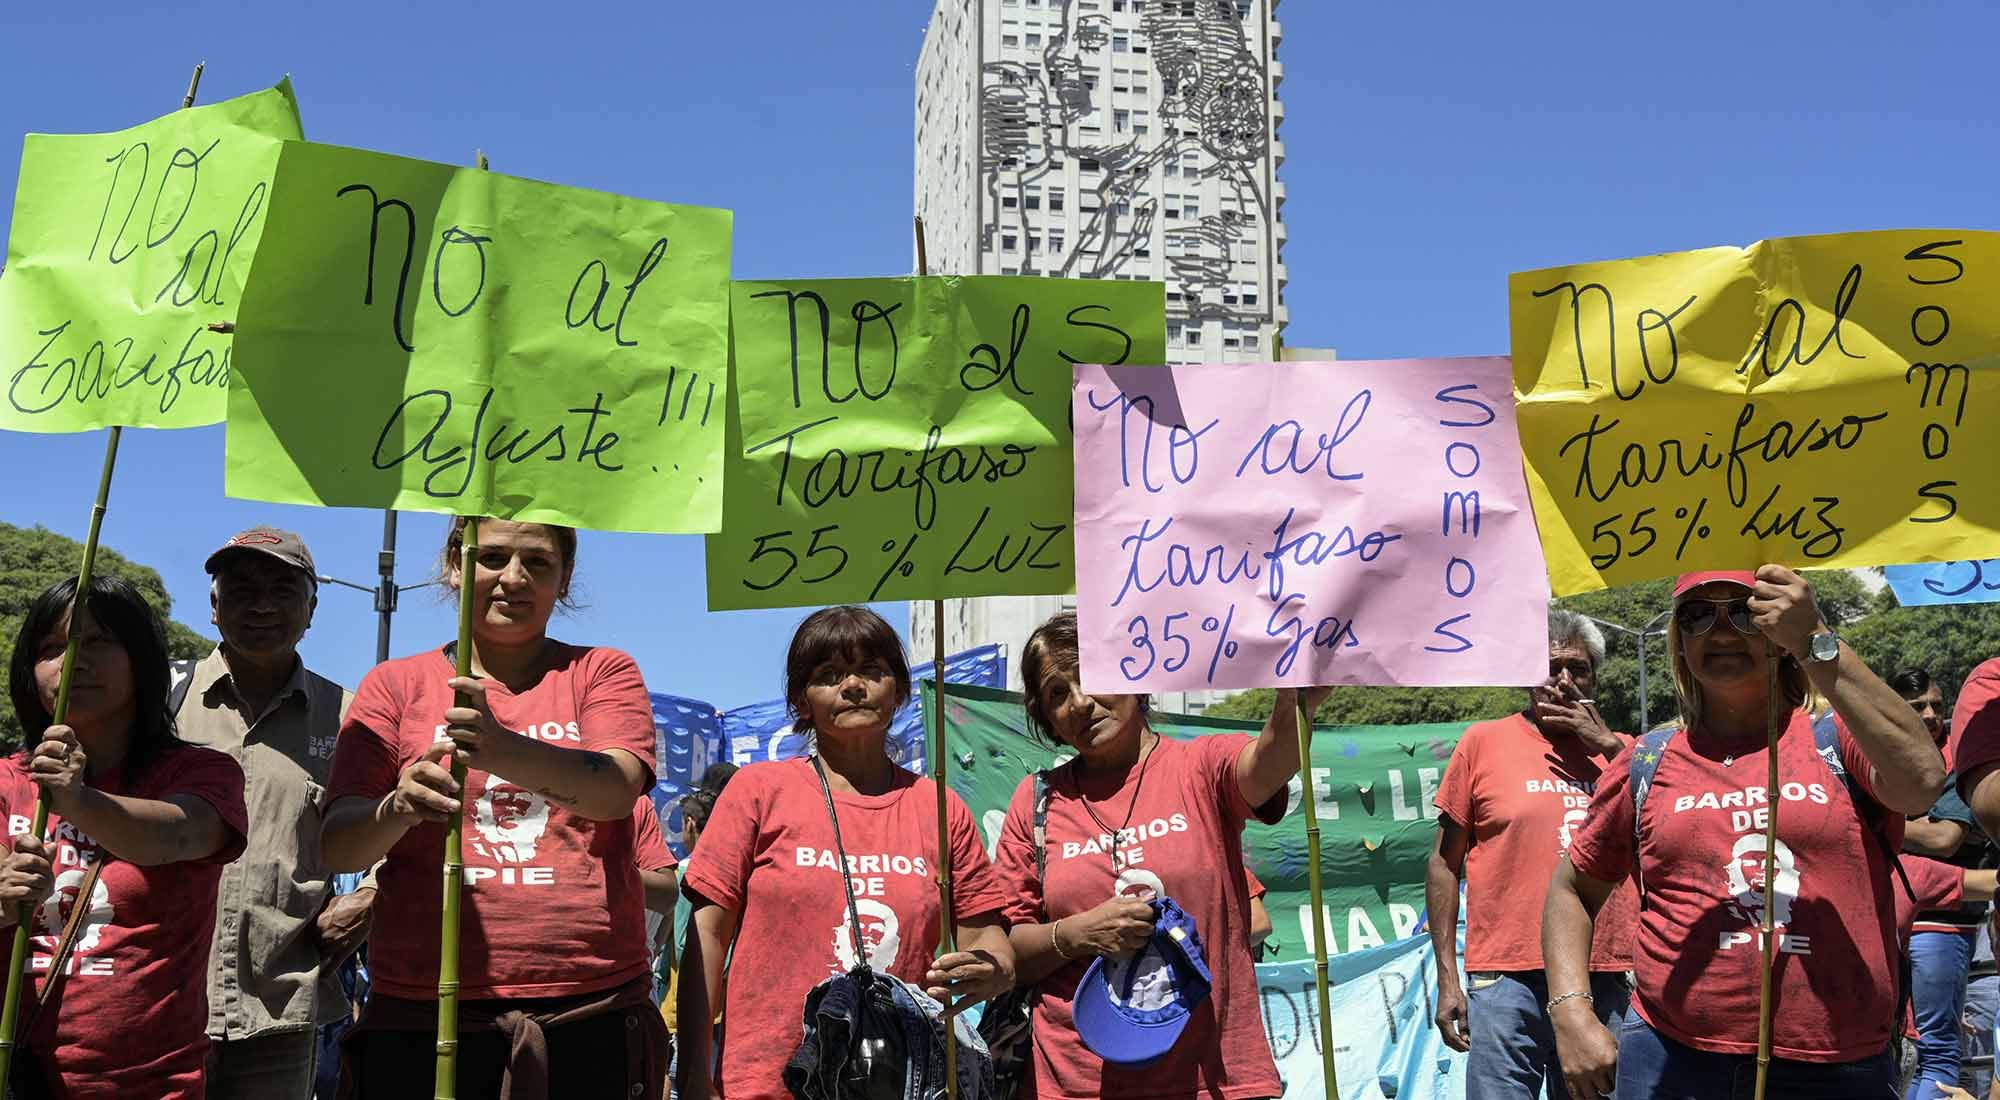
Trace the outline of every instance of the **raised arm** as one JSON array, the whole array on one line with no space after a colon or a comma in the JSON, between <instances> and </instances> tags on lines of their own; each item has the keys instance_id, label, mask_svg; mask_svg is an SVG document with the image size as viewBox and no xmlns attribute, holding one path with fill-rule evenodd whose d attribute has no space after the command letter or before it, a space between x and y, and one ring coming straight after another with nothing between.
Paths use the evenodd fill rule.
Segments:
<instances>
[{"instance_id":1,"label":"raised arm","mask_svg":"<svg viewBox=\"0 0 2000 1100\"><path fill-rule=\"evenodd\" d=\"M1298 713L1300 693L1298 689L1280 688L1275 693L1274 708L1260 735L1244 748L1237 762L1237 778L1244 799L1251 807L1262 807L1300 771ZM1329 686L1306 689L1305 700L1308 714L1315 713L1332 691Z\"/></svg>"},{"instance_id":2,"label":"raised arm","mask_svg":"<svg viewBox=\"0 0 2000 1100\"><path fill-rule=\"evenodd\" d=\"M1767 565L1758 570L1750 605L1756 624L1766 637L1802 663L1815 689L1829 701L1873 768L1870 786L1878 803L1905 816L1925 813L1935 802L1946 777L1942 755L1912 707L1870 669L1851 647L1841 642L1836 661L1809 660L1810 638L1828 630L1805 579L1781 565Z\"/></svg>"}]
</instances>

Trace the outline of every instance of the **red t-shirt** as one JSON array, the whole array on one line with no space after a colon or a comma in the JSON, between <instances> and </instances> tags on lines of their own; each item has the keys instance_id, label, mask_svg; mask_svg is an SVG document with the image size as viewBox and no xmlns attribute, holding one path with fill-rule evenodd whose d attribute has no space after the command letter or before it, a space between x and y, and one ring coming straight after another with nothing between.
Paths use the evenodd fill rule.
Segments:
<instances>
[{"instance_id":1,"label":"red t-shirt","mask_svg":"<svg viewBox=\"0 0 2000 1100\"><path fill-rule=\"evenodd\" d=\"M649 796L641 796L635 805L632 818L635 839L634 844L635 867L643 872L677 868L678 861L664 842L656 809Z\"/></svg>"},{"instance_id":2,"label":"red t-shirt","mask_svg":"<svg viewBox=\"0 0 2000 1100\"><path fill-rule=\"evenodd\" d=\"M1109 827L1124 830L1117 854L1122 868L1114 875L1110 841L1080 801L1076 763L1053 769L1046 823L1046 888L1037 874L1032 832L1034 779L1031 775L1016 789L1002 828L996 865L1012 899L1007 915L1012 924L1042 923L1090 910L1116 894L1169 896L1194 918L1213 979L1211 994L1195 1011L1179 1041L1162 1059L1141 1070L1107 1065L1084 1045L1073 1023L1072 1002L1089 960L1071 962L1042 981L1033 1023L1034 1055L1021 1095L1051 1100L1196 1097L1230 1100L1278 1096L1282 1090L1263 1024L1256 973L1248 944L1250 893L1240 845L1243 826L1258 811L1244 802L1235 766L1250 736L1218 733L1183 742L1163 737L1120 787L1085 782L1081 793ZM1272 823L1283 814L1283 792L1263 808Z\"/></svg>"},{"instance_id":3,"label":"red t-shirt","mask_svg":"<svg viewBox=\"0 0 2000 1100\"><path fill-rule=\"evenodd\" d=\"M54 1096L61 1098L157 1098L199 1100L204 1094L209 934L216 920L218 884L224 867L243 851L247 827L243 772L227 754L187 745L162 754L138 781L127 785L117 773L93 780L90 786L107 793L154 800L193 794L213 807L229 834L221 848L204 860L143 867L112 856L95 885L62 988L40 1012L23 1045L41 1057ZM39 980L22 992L25 1013L37 995L77 897L88 864L100 857L99 843L51 814L48 821L55 889L35 916L31 966ZM14 837L28 832L37 789L26 774L24 757L0 759L0 807L7 814L10 851Z\"/></svg>"},{"instance_id":4,"label":"red t-shirt","mask_svg":"<svg viewBox=\"0 0 2000 1100\"><path fill-rule=\"evenodd\" d=\"M1544 968L1541 941L1544 891L1532 887L1547 883L1586 812L1605 762L1575 738L1548 740L1524 714L1470 725L1456 746L1433 805L1468 833L1463 877L1467 883L1465 969L1469 971L1538 971ZM1590 966L1593 971L1628 971L1637 905L1635 890L1627 883L1614 891L1597 917Z\"/></svg>"},{"instance_id":5,"label":"red t-shirt","mask_svg":"<svg viewBox=\"0 0 2000 1100\"><path fill-rule=\"evenodd\" d=\"M648 973L643 896L635 862L635 828L631 816L610 822L593 822L498 776L471 769L462 798L465 881L460 924L461 997L471 1000L580 995L620 985ZM655 735L648 695L635 663L620 650L555 644L560 656L539 682L518 695L489 680L487 702L503 727L562 747L594 751L621 748L654 767ZM455 671L440 649L381 664L363 677L337 741L326 798L359 796L375 802L392 790L401 771L445 736L443 716L454 700L446 684ZM392 848L379 875L374 927L402 932L371 940L369 962L374 989L399 999L436 999L441 898L439 887L445 828L424 822L409 829Z\"/></svg>"},{"instance_id":6,"label":"red t-shirt","mask_svg":"<svg viewBox=\"0 0 2000 1100\"><path fill-rule=\"evenodd\" d=\"M700 857L687 867L685 890L737 914L740 923L729 965L720 1042L718 1096L738 1100L790 1100L780 1072L801 1041L803 1008L807 994L822 980L849 970L856 960L839 853L844 849L871 968L920 985L940 944L940 901L933 870L937 839L937 796L933 781L897 768L893 789L881 796L835 793L841 835L837 845L818 777L808 757L748 765L734 775L701 832ZM956 794L947 792L953 896L958 922L1001 911L1009 900L1001 892L970 813Z\"/></svg>"},{"instance_id":7,"label":"red t-shirt","mask_svg":"<svg viewBox=\"0 0 2000 1100\"><path fill-rule=\"evenodd\" d=\"M1985 661L1972 671L1961 687L1954 706L1949 744L1949 765L1955 776L1961 798L1970 805L1972 792L1967 785L1968 775L1980 766L2000 759L2000 657Z\"/></svg>"},{"instance_id":8,"label":"red t-shirt","mask_svg":"<svg viewBox=\"0 0 2000 1100\"><path fill-rule=\"evenodd\" d=\"M1747 746L1684 730L1673 737L1657 769L1645 808L1641 904L1634 950L1637 986L1634 1004L1647 1022L1665 1035L1698 1049L1731 1054L1754 1054L1758 1032L1766 758L1762 741ZM1809 715L1797 710L1778 744L1782 800L1778 823L1777 948L1773 1051L1782 1058L1844 1062L1878 1054L1888 1045L1897 999L1897 933L1887 853L1902 846L1903 817L1877 807L1879 839L1869 839L1845 784L1816 753ZM1621 881L1633 871L1634 830L1629 748L1607 766L1584 823L1573 835L1568 857L1579 872L1601 881ZM1842 724L1839 730L1840 759L1861 792L1872 792L1872 768Z\"/></svg>"}]
</instances>

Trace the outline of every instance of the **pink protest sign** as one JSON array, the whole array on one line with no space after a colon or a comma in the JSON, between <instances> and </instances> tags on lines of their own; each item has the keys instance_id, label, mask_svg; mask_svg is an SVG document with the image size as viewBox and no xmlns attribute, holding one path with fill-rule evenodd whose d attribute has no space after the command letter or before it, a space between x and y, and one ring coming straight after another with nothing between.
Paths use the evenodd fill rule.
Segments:
<instances>
[{"instance_id":1,"label":"pink protest sign","mask_svg":"<svg viewBox=\"0 0 2000 1100\"><path fill-rule=\"evenodd\" d=\"M1094 692L1230 689L1319 684L1530 685L1547 676L1547 575L1522 473L1509 360L1492 358L1158 367L1077 366L1073 396L1078 606L1084 686Z\"/></svg>"}]
</instances>

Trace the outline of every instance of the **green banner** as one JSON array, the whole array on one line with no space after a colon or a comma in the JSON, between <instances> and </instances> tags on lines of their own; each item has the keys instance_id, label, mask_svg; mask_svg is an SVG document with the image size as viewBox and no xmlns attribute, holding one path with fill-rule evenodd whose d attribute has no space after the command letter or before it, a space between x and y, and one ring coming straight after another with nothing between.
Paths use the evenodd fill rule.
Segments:
<instances>
[{"instance_id":1,"label":"green banner","mask_svg":"<svg viewBox=\"0 0 2000 1100\"><path fill-rule=\"evenodd\" d=\"M1161 363L1165 357L1163 284L1014 277L930 277L735 283L733 290L734 374L740 398L731 409L727 490L729 527L706 544L711 610L947 597L1063 593L1074 589L1069 405L1073 363Z\"/></svg>"},{"instance_id":2,"label":"green banner","mask_svg":"<svg viewBox=\"0 0 2000 1100\"><path fill-rule=\"evenodd\" d=\"M1313 737L1313 777L1321 834L1329 954L1360 950L1413 934L1425 908L1424 885L1428 859L1435 845L1437 814L1431 803L1465 723L1407 726L1321 727ZM997 844L1007 805L1023 776L1068 759L1029 735L1019 693L951 684L946 715L952 755L948 782L973 812L990 852ZM1286 818L1273 827L1254 823L1245 829L1245 860L1268 889L1266 903L1275 925L1270 943L1281 962L1313 958L1305 831L1299 781L1293 780ZM1152 729L1166 737L1187 738L1222 732L1258 732L1262 723L1153 713ZM934 696L934 684L924 681L926 703Z\"/></svg>"},{"instance_id":3,"label":"green banner","mask_svg":"<svg viewBox=\"0 0 2000 1100\"><path fill-rule=\"evenodd\" d=\"M280 157L267 226L277 248L266 249L244 291L230 392L225 491L234 496L282 502L484 515L602 529L669 533L715 531L721 520L731 216L727 211L671 205L340 147L292 142Z\"/></svg>"},{"instance_id":4,"label":"green banner","mask_svg":"<svg viewBox=\"0 0 2000 1100\"><path fill-rule=\"evenodd\" d=\"M221 421L231 364L231 338L207 326L232 320L265 224L274 169L282 140L302 137L297 103L288 79L270 90L177 112L115 134L28 135L24 141L4 275L0 280L0 378L7 396L0 404L0 429L46 433L86 431L111 425L182 429Z\"/></svg>"}]
</instances>

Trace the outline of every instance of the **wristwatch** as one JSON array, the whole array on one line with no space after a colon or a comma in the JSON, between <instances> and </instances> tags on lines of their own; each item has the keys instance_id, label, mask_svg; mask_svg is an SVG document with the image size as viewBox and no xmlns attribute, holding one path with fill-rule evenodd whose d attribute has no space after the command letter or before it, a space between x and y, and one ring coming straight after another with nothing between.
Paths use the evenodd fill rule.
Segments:
<instances>
[{"instance_id":1,"label":"wristwatch","mask_svg":"<svg viewBox=\"0 0 2000 1100\"><path fill-rule=\"evenodd\" d=\"M1840 636L1831 631L1821 631L1811 636L1808 645L1808 660L1814 663L1825 663L1837 661L1839 656L1841 641Z\"/></svg>"}]
</instances>

